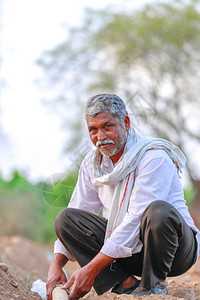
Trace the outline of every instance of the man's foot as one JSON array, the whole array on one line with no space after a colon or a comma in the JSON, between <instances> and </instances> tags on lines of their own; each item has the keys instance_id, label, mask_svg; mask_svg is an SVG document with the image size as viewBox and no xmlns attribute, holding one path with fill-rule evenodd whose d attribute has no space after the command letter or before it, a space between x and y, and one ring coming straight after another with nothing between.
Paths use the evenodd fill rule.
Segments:
<instances>
[{"instance_id":1,"label":"man's foot","mask_svg":"<svg viewBox=\"0 0 200 300\"><path fill-rule=\"evenodd\" d=\"M121 294L130 294L139 286L140 282L140 281L135 278L134 276L131 276L126 279L126 280L121 283L117 283L113 288L111 291L112 293Z\"/></svg>"},{"instance_id":2,"label":"man's foot","mask_svg":"<svg viewBox=\"0 0 200 300\"><path fill-rule=\"evenodd\" d=\"M148 289L146 289L140 286L134 290L131 294L132 295L136 296L140 296L140 297L142 296L154 294L159 295L167 295L168 293L168 292L166 287L167 286L162 283L157 283L159 284L156 284L154 288Z\"/></svg>"}]
</instances>

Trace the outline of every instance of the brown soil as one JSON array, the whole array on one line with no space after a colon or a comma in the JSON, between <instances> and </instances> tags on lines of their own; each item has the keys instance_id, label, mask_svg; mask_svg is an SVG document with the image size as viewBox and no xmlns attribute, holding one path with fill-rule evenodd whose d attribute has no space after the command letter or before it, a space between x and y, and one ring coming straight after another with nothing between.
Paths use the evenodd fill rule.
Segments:
<instances>
[{"instance_id":1,"label":"brown soil","mask_svg":"<svg viewBox=\"0 0 200 300\"><path fill-rule=\"evenodd\" d=\"M41 299L38 296L30 291L33 282L39 278L46 280L46 278L48 267L48 262L45 256L45 251L41 249L32 242L19 236L9 237L4 236L0 238L0 300L29 299Z\"/></svg>"},{"instance_id":2,"label":"brown soil","mask_svg":"<svg viewBox=\"0 0 200 300\"><path fill-rule=\"evenodd\" d=\"M28 299L27 300L35 299L39 300L41 298L36 294L32 293L30 290L33 281L39 279L46 280L49 262L47 260L46 255L46 251L27 239L18 236L8 237L2 236L4 237L0 237L0 300ZM170 300L181 299L194 300L192 299L200 300L200 258L195 265L186 273L178 277L170 278L167 279L169 295L165 296L155 296L135 297L127 295L117 295L113 293L108 293L108 292L101 296L97 296L93 289L83 298L89 300L105 299L116 300L140 299L144 300L161 299ZM67 263L66 270L69 276L79 267L74 263Z\"/></svg>"}]
</instances>

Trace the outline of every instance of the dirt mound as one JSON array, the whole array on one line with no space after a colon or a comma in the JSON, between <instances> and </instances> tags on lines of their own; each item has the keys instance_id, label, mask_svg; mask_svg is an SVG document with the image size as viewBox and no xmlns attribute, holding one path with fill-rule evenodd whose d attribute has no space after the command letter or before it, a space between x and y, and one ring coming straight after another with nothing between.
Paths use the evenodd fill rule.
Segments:
<instances>
[{"instance_id":1,"label":"dirt mound","mask_svg":"<svg viewBox=\"0 0 200 300\"><path fill-rule=\"evenodd\" d=\"M38 246L36 246L33 242L26 239L18 236L10 237L5 236L0 238L0 300L23 299L41 299L38 296L30 291L33 282L39 278L46 281L47 274L49 262L47 260L46 256L46 252Z\"/></svg>"},{"instance_id":2,"label":"dirt mound","mask_svg":"<svg viewBox=\"0 0 200 300\"><path fill-rule=\"evenodd\" d=\"M46 257L47 252L25 238L16 236L12 237L0 237L0 300L9 300L22 299L33 300L40 299L40 297L29 290L32 285L32 282L38 279L46 280L49 262ZM108 293L108 292L101 296L97 296L93 288L83 299L92 300L102 299L119 300L123 300L140 299L145 300L160 299L173 300L177 299L194 300L200 300L200 258L195 265L186 273L178 277L168 278L168 289L169 295L165 296L155 296L153 295L140 298L127 295L117 295L113 293ZM76 263L69 263L66 267L67 272L70 276L78 267Z\"/></svg>"}]
</instances>

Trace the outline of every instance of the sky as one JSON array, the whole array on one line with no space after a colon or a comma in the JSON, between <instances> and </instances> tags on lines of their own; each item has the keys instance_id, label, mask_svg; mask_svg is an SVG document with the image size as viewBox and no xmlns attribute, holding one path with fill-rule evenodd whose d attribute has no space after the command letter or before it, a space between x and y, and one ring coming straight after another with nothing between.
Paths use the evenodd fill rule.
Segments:
<instances>
[{"instance_id":1,"label":"sky","mask_svg":"<svg viewBox=\"0 0 200 300\"><path fill-rule=\"evenodd\" d=\"M5 179L9 180L14 169L25 173L30 181L35 182L42 180L55 173L64 172L71 162L64 154L64 143L70 134L62 129L61 122L58 115L49 110L42 101L43 93L36 81L41 76L42 72L36 62L44 51L52 48L65 39L67 33L62 24L76 25L80 24L85 6L100 8L104 7L109 4L120 6L122 2L118 0L104 0L98 1L90 0L82 1L75 0L71 1L61 0L1 0L0 15L1 22L0 43L0 55L2 59L0 66L0 75L3 80L3 87L0 92L0 125L2 129L0 148L0 173ZM143 0L137 1L127 0L122 4L132 8L136 8L148 2L153 2L153 0Z\"/></svg>"}]
</instances>

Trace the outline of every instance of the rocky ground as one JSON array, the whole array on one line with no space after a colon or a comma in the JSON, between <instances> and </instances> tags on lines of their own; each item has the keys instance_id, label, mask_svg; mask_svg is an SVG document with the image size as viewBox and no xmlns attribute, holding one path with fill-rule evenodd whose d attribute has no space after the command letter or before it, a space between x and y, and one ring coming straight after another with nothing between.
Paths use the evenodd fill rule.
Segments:
<instances>
[{"instance_id":1,"label":"rocky ground","mask_svg":"<svg viewBox=\"0 0 200 300\"><path fill-rule=\"evenodd\" d=\"M40 278L46 281L46 277L48 266L48 262L45 256L45 251L41 249L32 242L23 238L17 236L13 237L4 237L0 237L0 300L27 299L41 299L38 296L30 291L30 287L32 286L32 282Z\"/></svg>"},{"instance_id":2,"label":"rocky ground","mask_svg":"<svg viewBox=\"0 0 200 300\"><path fill-rule=\"evenodd\" d=\"M47 258L48 256L46 249L42 249L29 240L17 236L11 237L0 237L0 300L11 300L20 299L18 300L26 299L28 300L35 299L39 300L41 298L36 294L31 292L32 281L39 279L46 281L47 273L49 262ZM176 300L174 299L200 300L200 258L195 265L186 273L178 277L172 278L168 278L168 290L169 294L166 296L146 296L141 298L127 295L118 295L111 293L106 293L101 296L97 296L93 289L83 298L89 300L99 300L103 299L118 300L140 299L144 300L157 299ZM66 270L69 275L70 276L77 267L77 265L73 263L69 263Z\"/></svg>"}]
</instances>

